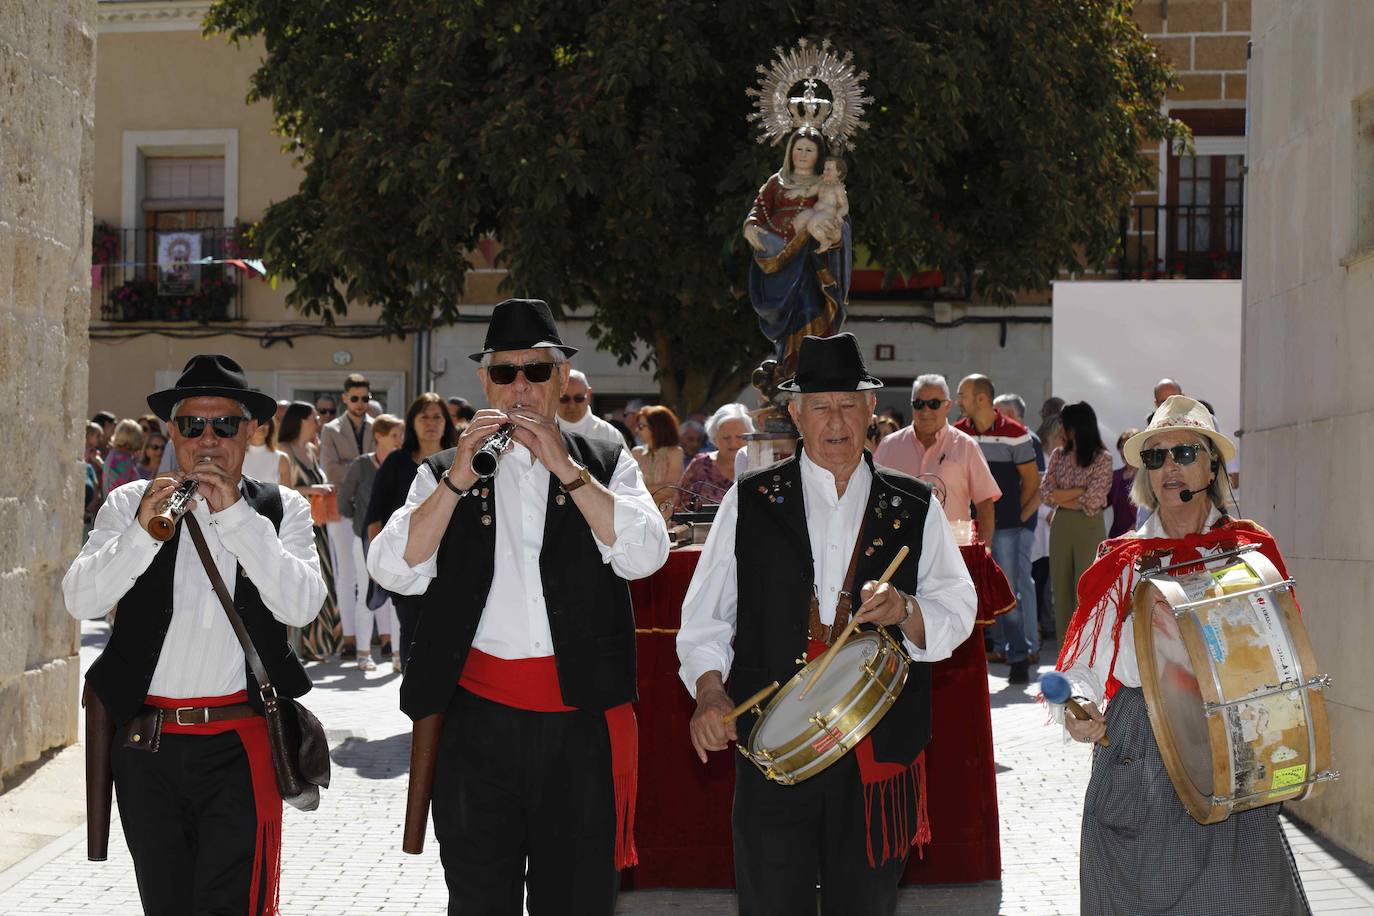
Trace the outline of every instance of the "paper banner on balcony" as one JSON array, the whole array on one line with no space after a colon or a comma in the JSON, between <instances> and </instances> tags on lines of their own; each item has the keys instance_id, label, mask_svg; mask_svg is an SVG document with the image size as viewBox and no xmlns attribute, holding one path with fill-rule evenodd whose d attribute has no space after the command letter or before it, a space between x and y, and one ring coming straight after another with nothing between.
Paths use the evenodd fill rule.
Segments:
<instances>
[{"instance_id":1,"label":"paper banner on balcony","mask_svg":"<svg viewBox=\"0 0 1374 916\"><path fill-rule=\"evenodd\" d=\"M182 296L197 293L200 282L200 268L190 263L201 259L201 238L199 233L185 232L159 232L157 238L158 294L164 296Z\"/></svg>"}]
</instances>

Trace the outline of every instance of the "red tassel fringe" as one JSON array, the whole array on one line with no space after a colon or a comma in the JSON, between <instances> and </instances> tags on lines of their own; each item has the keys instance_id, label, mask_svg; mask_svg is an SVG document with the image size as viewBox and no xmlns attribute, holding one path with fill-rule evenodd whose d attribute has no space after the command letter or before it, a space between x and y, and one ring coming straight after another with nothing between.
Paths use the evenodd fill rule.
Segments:
<instances>
[{"instance_id":1,"label":"red tassel fringe","mask_svg":"<svg viewBox=\"0 0 1374 916\"><path fill-rule=\"evenodd\" d=\"M914 846L922 859L924 848L932 840L928 812L924 752L913 763L892 774L870 782L866 777L863 782L868 860L871 867L877 868ZM870 743L864 740L856 750L859 758L861 776L865 776L865 763L873 760L870 746L866 755L858 752ZM876 814L881 830L881 857L875 855L873 820ZM887 771L900 765L875 763L880 770ZM915 823L910 822L913 796L915 800Z\"/></svg>"}]
</instances>

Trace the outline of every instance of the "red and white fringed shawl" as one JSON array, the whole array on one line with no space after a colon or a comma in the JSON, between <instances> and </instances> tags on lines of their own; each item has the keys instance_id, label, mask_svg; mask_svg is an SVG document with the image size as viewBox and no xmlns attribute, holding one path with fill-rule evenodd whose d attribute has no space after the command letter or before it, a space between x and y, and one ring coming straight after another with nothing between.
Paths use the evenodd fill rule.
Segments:
<instances>
[{"instance_id":1,"label":"red and white fringed shawl","mask_svg":"<svg viewBox=\"0 0 1374 916\"><path fill-rule=\"evenodd\" d=\"M1179 539L1123 536L1102 543L1098 558L1079 580L1077 608L1069 624L1055 669L1065 672L1076 663L1084 651L1088 651L1087 664L1095 665L1099 639L1104 626L1110 624L1113 650L1105 686L1104 709L1121 685L1114 673L1120 646L1121 630L1132 609L1132 595L1138 580L1137 564L1143 557L1164 556L1170 564L1204 560L1209 555L1254 543L1286 578L1286 568L1273 537L1256 523L1246 520L1234 520L1224 516L1209 531Z\"/></svg>"}]
</instances>

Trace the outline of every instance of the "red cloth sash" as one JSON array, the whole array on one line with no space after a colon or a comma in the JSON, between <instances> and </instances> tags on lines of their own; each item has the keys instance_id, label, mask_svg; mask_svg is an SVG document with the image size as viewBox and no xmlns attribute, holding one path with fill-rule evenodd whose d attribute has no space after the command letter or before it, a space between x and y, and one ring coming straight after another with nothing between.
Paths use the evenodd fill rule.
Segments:
<instances>
[{"instance_id":1,"label":"red cloth sash","mask_svg":"<svg viewBox=\"0 0 1374 916\"><path fill-rule=\"evenodd\" d=\"M576 707L564 705L554 656L519 659L500 659L473 647L469 652L458 683L473 694L503 705L530 711L551 713L576 711ZM625 703L605 711L610 744L616 818L614 861L617 869L623 869L639 863L633 835L637 792L638 732L632 703Z\"/></svg>"},{"instance_id":2,"label":"red cloth sash","mask_svg":"<svg viewBox=\"0 0 1374 916\"><path fill-rule=\"evenodd\" d=\"M1169 563L1202 562L1206 555L1254 543L1286 578L1286 566L1271 535L1255 522L1222 517L1209 531L1179 539L1124 536L1104 542L1099 548L1099 558L1079 579L1077 608L1068 626L1056 669L1067 671L1087 649L1089 664L1094 664L1099 636L1104 626L1110 623L1113 646L1105 688L1104 709L1121 685L1114 674L1120 643L1120 631L1132 609L1132 596L1137 579L1135 565L1138 560L1152 554L1169 555Z\"/></svg>"},{"instance_id":3,"label":"red cloth sash","mask_svg":"<svg viewBox=\"0 0 1374 916\"><path fill-rule=\"evenodd\" d=\"M854 752L864 793L868 859L870 866L876 869L914 845L922 858L924 848L931 840L927 802L924 751L908 764L878 761L875 757L870 733L855 746ZM808 661L817 658L830 647L823 642L809 639L807 653ZM876 815L881 827L881 854L875 853L873 822ZM913 825L907 813L913 797L916 803L916 819Z\"/></svg>"},{"instance_id":4,"label":"red cloth sash","mask_svg":"<svg viewBox=\"0 0 1374 916\"><path fill-rule=\"evenodd\" d=\"M165 733L201 735L217 735L231 730L237 733L244 747L249 764L257 822L257 835L250 893L250 913L259 913L259 900L263 901L260 911L266 916L276 916L279 912L282 824L282 803L271 762L266 720L259 715L238 719L191 725L178 725L173 717L164 717L162 729ZM174 710L180 707L216 707L247 703L246 690L225 696L190 698L171 698L149 695L145 701L148 705L167 710ZM265 872L267 885L261 883Z\"/></svg>"}]
</instances>

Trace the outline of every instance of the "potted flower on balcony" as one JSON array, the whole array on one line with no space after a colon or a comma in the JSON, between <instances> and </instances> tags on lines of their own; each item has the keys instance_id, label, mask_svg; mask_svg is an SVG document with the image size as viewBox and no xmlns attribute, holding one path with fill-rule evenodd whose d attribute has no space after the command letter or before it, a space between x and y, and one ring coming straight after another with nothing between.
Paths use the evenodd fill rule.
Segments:
<instances>
[{"instance_id":1,"label":"potted flower on balcony","mask_svg":"<svg viewBox=\"0 0 1374 916\"><path fill-rule=\"evenodd\" d=\"M199 293L190 301L189 316L203 324L213 321L228 320L229 307L233 300L236 288L231 280L223 278L207 278L202 284Z\"/></svg>"},{"instance_id":2,"label":"potted flower on balcony","mask_svg":"<svg viewBox=\"0 0 1374 916\"><path fill-rule=\"evenodd\" d=\"M1215 250L1209 254L1211 265L1211 276L1215 279L1232 279L1234 274L1234 264L1230 252Z\"/></svg>"},{"instance_id":3,"label":"potted flower on balcony","mask_svg":"<svg viewBox=\"0 0 1374 916\"><path fill-rule=\"evenodd\" d=\"M1177 280L1187 279L1187 265L1185 260L1181 259L1177 259L1174 264L1169 278Z\"/></svg>"},{"instance_id":4,"label":"potted flower on balcony","mask_svg":"<svg viewBox=\"0 0 1374 916\"><path fill-rule=\"evenodd\" d=\"M118 231L104 221L94 223L92 237L92 266L98 267L110 264L116 261L119 255L120 243L120 237Z\"/></svg>"},{"instance_id":5,"label":"potted flower on balcony","mask_svg":"<svg viewBox=\"0 0 1374 916\"><path fill-rule=\"evenodd\" d=\"M112 320L129 321L147 320L152 314L156 299L156 287L151 281L140 279L132 279L127 281L113 291L110 296Z\"/></svg>"}]
</instances>

